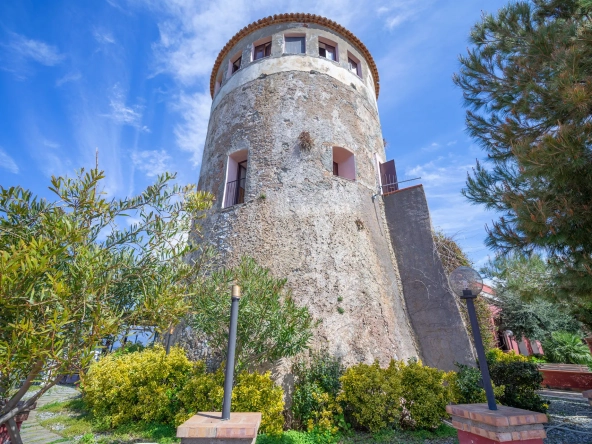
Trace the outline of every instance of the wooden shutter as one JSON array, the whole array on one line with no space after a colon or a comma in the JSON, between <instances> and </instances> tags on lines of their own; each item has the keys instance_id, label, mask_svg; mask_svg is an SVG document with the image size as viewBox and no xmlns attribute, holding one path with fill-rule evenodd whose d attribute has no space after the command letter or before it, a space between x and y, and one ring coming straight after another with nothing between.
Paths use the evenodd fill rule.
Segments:
<instances>
[{"instance_id":1,"label":"wooden shutter","mask_svg":"<svg viewBox=\"0 0 592 444\"><path fill-rule=\"evenodd\" d=\"M305 37L285 37L285 53L292 54L300 54L305 52Z\"/></svg>"},{"instance_id":2,"label":"wooden shutter","mask_svg":"<svg viewBox=\"0 0 592 444\"><path fill-rule=\"evenodd\" d=\"M380 164L380 170L382 190L383 194L386 194L398 190L397 177L396 169L394 160L390 160Z\"/></svg>"}]
</instances>

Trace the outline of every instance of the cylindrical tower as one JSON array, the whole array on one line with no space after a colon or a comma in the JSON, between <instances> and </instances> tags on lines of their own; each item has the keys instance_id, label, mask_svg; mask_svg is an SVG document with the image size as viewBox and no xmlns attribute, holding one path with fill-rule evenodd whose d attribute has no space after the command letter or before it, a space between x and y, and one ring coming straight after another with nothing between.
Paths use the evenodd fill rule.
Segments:
<instances>
[{"instance_id":1,"label":"cylindrical tower","mask_svg":"<svg viewBox=\"0 0 592 444\"><path fill-rule=\"evenodd\" d=\"M297 303L308 307L314 317L321 321L315 335L316 346L326 345L334 353L343 357L346 364L378 360L385 365L391 358L404 359L419 355L405 307L397 265L386 229L381 199L374 199L378 189L379 162L384 162L385 153L377 107L378 73L372 57L366 48L353 34L331 20L308 14L284 14L260 20L243 29L228 42L216 60L211 79L212 106L198 188L214 193L217 201L202 225L205 238L216 246L225 265L235 265L243 255L251 256L279 277L286 277Z\"/></svg>"}]
</instances>

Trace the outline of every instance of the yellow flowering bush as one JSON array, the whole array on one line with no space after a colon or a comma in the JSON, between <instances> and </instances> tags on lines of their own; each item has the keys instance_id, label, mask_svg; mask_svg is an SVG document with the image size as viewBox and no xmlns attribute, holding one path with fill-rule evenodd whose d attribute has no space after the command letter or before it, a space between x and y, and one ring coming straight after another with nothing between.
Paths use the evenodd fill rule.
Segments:
<instances>
[{"instance_id":1,"label":"yellow flowering bush","mask_svg":"<svg viewBox=\"0 0 592 444\"><path fill-rule=\"evenodd\" d=\"M111 428L127 422L138 421L168 423L172 422L178 407L177 394L196 371L200 371L187 358L183 349L172 347L168 356L162 347L158 346L139 352L122 354L118 356L108 355L92 365L87 374L83 376L82 384L84 400L95 417Z\"/></svg>"},{"instance_id":2,"label":"yellow flowering bush","mask_svg":"<svg viewBox=\"0 0 592 444\"><path fill-rule=\"evenodd\" d=\"M262 412L262 421L260 427L260 433L277 436L282 434L284 421L283 413L284 407L284 396L283 389L275 384L271 378L270 371L263 374L255 373L241 372L238 376L232 395L232 410L243 412Z\"/></svg>"},{"instance_id":3,"label":"yellow flowering bush","mask_svg":"<svg viewBox=\"0 0 592 444\"><path fill-rule=\"evenodd\" d=\"M162 347L157 346L142 351L104 357L92 366L84 377L82 386L84 400L95 417L109 427L137 421L162 423L178 425L200 411L222 411L224 373L222 368L214 373L207 373L204 362L190 362L181 348L172 347L168 356ZM264 374L242 372L237 377L232 396L232 411L262 412L260 432L270 435L281 435L283 428L284 395L282 388L274 384L269 372Z\"/></svg>"},{"instance_id":4,"label":"yellow flowering bush","mask_svg":"<svg viewBox=\"0 0 592 444\"><path fill-rule=\"evenodd\" d=\"M508 363L509 362L527 362L528 358L525 356L517 354L512 350L508 352L505 352L497 348L493 348L486 352L486 359L489 364L490 365L496 362Z\"/></svg>"}]
</instances>

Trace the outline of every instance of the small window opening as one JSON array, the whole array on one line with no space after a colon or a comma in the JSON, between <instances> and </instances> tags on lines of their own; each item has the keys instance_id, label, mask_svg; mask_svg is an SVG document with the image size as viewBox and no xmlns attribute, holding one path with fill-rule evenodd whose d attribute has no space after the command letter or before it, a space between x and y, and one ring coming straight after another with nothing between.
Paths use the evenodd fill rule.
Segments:
<instances>
[{"instance_id":1,"label":"small window opening","mask_svg":"<svg viewBox=\"0 0 592 444\"><path fill-rule=\"evenodd\" d=\"M268 57L271 55L271 41L264 43L254 47L253 60L258 60L263 58Z\"/></svg>"},{"instance_id":2,"label":"small window opening","mask_svg":"<svg viewBox=\"0 0 592 444\"><path fill-rule=\"evenodd\" d=\"M232 63L232 74L233 74L241 68L241 66L242 56L240 57Z\"/></svg>"},{"instance_id":3,"label":"small window opening","mask_svg":"<svg viewBox=\"0 0 592 444\"><path fill-rule=\"evenodd\" d=\"M220 72L217 77L216 80L215 86L215 90L214 94L216 94L220 88L222 84L222 72Z\"/></svg>"},{"instance_id":4,"label":"small window opening","mask_svg":"<svg viewBox=\"0 0 592 444\"><path fill-rule=\"evenodd\" d=\"M305 37L301 36L296 37L292 36L285 36L285 53L290 54L301 54L305 53Z\"/></svg>"},{"instance_id":5,"label":"small window opening","mask_svg":"<svg viewBox=\"0 0 592 444\"><path fill-rule=\"evenodd\" d=\"M248 150L242 150L232 154L228 158L224 200L224 208L239 204L244 203L245 197L248 157Z\"/></svg>"},{"instance_id":6,"label":"small window opening","mask_svg":"<svg viewBox=\"0 0 592 444\"><path fill-rule=\"evenodd\" d=\"M356 175L355 166L355 157L353 153L348 150L344 148L338 147L333 147L333 175L341 177L351 180L355 180Z\"/></svg>"},{"instance_id":7,"label":"small window opening","mask_svg":"<svg viewBox=\"0 0 592 444\"><path fill-rule=\"evenodd\" d=\"M359 61L353 56L348 52L348 69L353 73L360 77L361 77L361 65Z\"/></svg>"},{"instance_id":8,"label":"small window opening","mask_svg":"<svg viewBox=\"0 0 592 444\"><path fill-rule=\"evenodd\" d=\"M333 61L336 61L336 47L323 42L319 41L319 56L322 57L326 58Z\"/></svg>"}]
</instances>

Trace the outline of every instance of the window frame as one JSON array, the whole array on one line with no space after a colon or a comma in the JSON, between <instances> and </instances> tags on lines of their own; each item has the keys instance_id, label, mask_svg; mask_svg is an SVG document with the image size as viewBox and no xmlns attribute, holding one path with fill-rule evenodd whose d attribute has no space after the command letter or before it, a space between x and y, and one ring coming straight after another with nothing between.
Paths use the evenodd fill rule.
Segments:
<instances>
[{"instance_id":1,"label":"window frame","mask_svg":"<svg viewBox=\"0 0 592 444\"><path fill-rule=\"evenodd\" d=\"M333 146L332 149L333 175L351 181L356 181L357 173L356 156L354 152L346 148L339 146Z\"/></svg>"},{"instance_id":2,"label":"window frame","mask_svg":"<svg viewBox=\"0 0 592 444\"><path fill-rule=\"evenodd\" d=\"M348 59L347 61L348 67L348 71L352 73L357 75L360 78L362 78L362 68L360 60L348 51L347 54ZM355 71L353 70L351 65L353 61L356 66Z\"/></svg>"},{"instance_id":3,"label":"window frame","mask_svg":"<svg viewBox=\"0 0 592 444\"><path fill-rule=\"evenodd\" d=\"M237 53L234 56L229 59L229 63L227 75L227 78L230 78L232 76L241 69L242 69L242 51ZM239 60L239 64L238 68L234 69L235 67L235 63Z\"/></svg>"},{"instance_id":4,"label":"window frame","mask_svg":"<svg viewBox=\"0 0 592 444\"><path fill-rule=\"evenodd\" d=\"M335 42L323 37L319 36L318 39L318 56L334 62L339 62L339 57L338 44ZM321 55L321 45L326 46L333 48L334 52L334 59L331 59L325 56Z\"/></svg>"},{"instance_id":5,"label":"window frame","mask_svg":"<svg viewBox=\"0 0 592 444\"><path fill-rule=\"evenodd\" d=\"M271 39L269 39L265 41L260 43L258 42L253 43L253 47L252 58L253 61L260 60L271 56L272 43ZM258 58L256 57L257 55L257 49L263 47L263 56Z\"/></svg>"},{"instance_id":6,"label":"window frame","mask_svg":"<svg viewBox=\"0 0 592 444\"><path fill-rule=\"evenodd\" d=\"M284 41L283 54L290 54L295 55L302 54L306 55L306 35L301 33L288 33L284 34ZM302 52L287 52L287 47L288 39L301 39L302 42L301 47Z\"/></svg>"}]
</instances>

